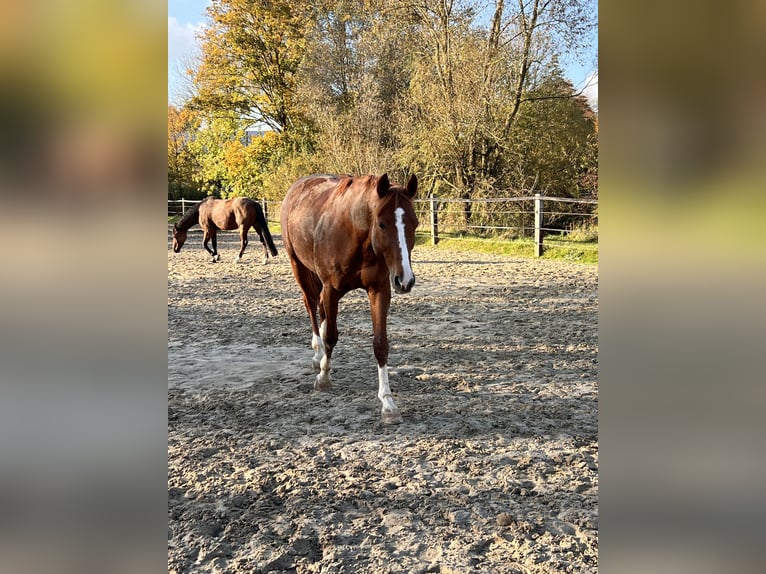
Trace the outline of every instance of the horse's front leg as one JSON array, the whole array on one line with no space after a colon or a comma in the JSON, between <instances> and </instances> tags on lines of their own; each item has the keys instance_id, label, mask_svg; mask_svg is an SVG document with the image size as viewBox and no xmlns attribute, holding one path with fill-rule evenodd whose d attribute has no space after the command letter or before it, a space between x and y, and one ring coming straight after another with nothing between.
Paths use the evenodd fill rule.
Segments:
<instances>
[{"instance_id":1,"label":"horse's front leg","mask_svg":"<svg viewBox=\"0 0 766 574\"><path fill-rule=\"evenodd\" d=\"M370 303L374 335L373 342L374 354L376 358L378 367L378 381L379 385L378 396L382 403L381 416L383 424L397 424L402 422L401 414L393 399L389 384L387 360L389 348L387 334L387 317L391 296L390 285L387 281L381 288L368 290L368 296Z\"/></svg>"},{"instance_id":2,"label":"horse's front leg","mask_svg":"<svg viewBox=\"0 0 766 574\"><path fill-rule=\"evenodd\" d=\"M209 229L204 229L203 240L203 246L212 256L212 262L216 262L216 257L217 253L215 250L216 241L215 240L215 236ZM212 237L214 249L212 249L207 245L210 241Z\"/></svg>"},{"instance_id":3,"label":"horse's front leg","mask_svg":"<svg viewBox=\"0 0 766 574\"><path fill-rule=\"evenodd\" d=\"M329 390L331 387L331 378L330 374L332 353L338 339L337 320L338 302L339 304L340 294L330 287L324 285L320 297L319 308L321 323L319 327L320 335L320 341L324 348L324 354L321 358L320 363L320 371L316 378L315 389L322 390Z\"/></svg>"}]
</instances>

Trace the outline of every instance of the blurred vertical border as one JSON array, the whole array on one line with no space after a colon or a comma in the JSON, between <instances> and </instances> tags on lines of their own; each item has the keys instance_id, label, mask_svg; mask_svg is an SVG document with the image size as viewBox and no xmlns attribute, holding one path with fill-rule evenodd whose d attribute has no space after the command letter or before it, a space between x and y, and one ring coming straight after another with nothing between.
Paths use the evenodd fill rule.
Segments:
<instances>
[{"instance_id":1,"label":"blurred vertical border","mask_svg":"<svg viewBox=\"0 0 766 574\"><path fill-rule=\"evenodd\" d=\"M167 97L167 10L163 3L89 0L24 2L11 0L0 7L0 226L4 256L0 278L0 572L145 572L166 570L166 169L163 143Z\"/></svg>"},{"instance_id":2,"label":"blurred vertical border","mask_svg":"<svg viewBox=\"0 0 766 574\"><path fill-rule=\"evenodd\" d=\"M732 1L617 2L600 2L600 290L600 567L603 572L669 572L688 573L761 572L766 494L766 460L763 449L766 378L763 365L766 348L766 254L764 232L766 177L766 3L749 0Z\"/></svg>"}]
</instances>

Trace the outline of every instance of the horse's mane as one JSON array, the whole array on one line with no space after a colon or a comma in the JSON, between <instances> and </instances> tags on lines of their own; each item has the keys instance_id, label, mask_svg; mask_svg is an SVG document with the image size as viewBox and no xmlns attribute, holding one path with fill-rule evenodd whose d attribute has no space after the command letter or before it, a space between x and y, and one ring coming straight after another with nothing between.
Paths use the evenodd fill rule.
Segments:
<instances>
[{"instance_id":1,"label":"horse's mane","mask_svg":"<svg viewBox=\"0 0 766 574\"><path fill-rule=\"evenodd\" d=\"M336 188L336 193L339 195L343 194L352 184L354 180L349 176L341 176L341 180Z\"/></svg>"},{"instance_id":2,"label":"horse's mane","mask_svg":"<svg viewBox=\"0 0 766 574\"><path fill-rule=\"evenodd\" d=\"M340 178L333 192L336 197L341 196L349 190L355 182L359 182L359 187L357 191L362 192L362 187L366 190L374 189L379 178L371 175L363 176L354 176L345 174L334 176L323 176L330 178ZM390 186L390 191L386 196L383 201L382 205L387 205L392 202L397 207L401 200L412 202L404 187L394 184Z\"/></svg>"},{"instance_id":3,"label":"horse's mane","mask_svg":"<svg viewBox=\"0 0 766 574\"><path fill-rule=\"evenodd\" d=\"M179 230L184 231L188 230L191 227L199 222L199 209L202 202L209 200L206 198L192 206L181 218L176 225Z\"/></svg>"},{"instance_id":4,"label":"horse's mane","mask_svg":"<svg viewBox=\"0 0 766 574\"><path fill-rule=\"evenodd\" d=\"M404 202L412 204L412 199L407 193L404 187L397 185L391 185L389 192L383 200L383 205L387 205L393 202L395 207L399 206L401 202Z\"/></svg>"}]
</instances>

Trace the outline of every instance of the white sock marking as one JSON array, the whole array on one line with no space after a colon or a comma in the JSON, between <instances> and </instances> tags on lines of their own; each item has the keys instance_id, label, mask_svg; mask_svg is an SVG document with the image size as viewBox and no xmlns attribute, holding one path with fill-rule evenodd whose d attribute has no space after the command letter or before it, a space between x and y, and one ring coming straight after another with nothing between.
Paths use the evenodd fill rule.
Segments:
<instances>
[{"instance_id":1,"label":"white sock marking","mask_svg":"<svg viewBox=\"0 0 766 574\"><path fill-rule=\"evenodd\" d=\"M401 253L403 272L401 281L403 285L409 284L414 278L410 263L405 234L405 226L403 219L404 210L400 207L395 209L395 223L398 233L398 241Z\"/></svg>"},{"instance_id":2,"label":"white sock marking","mask_svg":"<svg viewBox=\"0 0 766 574\"><path fill-rule=\"evenodd\" d=\"M392 398L388 377L388 369L387 365L383 365L382 367L378 365L379 389L378 396L382 403L382 412L399 412Z\"/></svg>"},{"instance_id":3,"label":"white sock marking","mask_svg":"<svg viewBox=\"0 0 766 574\"><path fill-rule=\"evenodd\" d=\"M325 387L330 385L331 381L330 370L331 366L329 357L325 354L323 354L319 363L320 371L316 378L317 384L321 387Z\"/></svg>"},{"instance_id":4,"label":"white sock marking","mask_svg":"<svg viewBox=\"0 0 766 574\"><path fill-rule=\"evenodd\" d=\"M323 343L320 336L312 333L312 340L311 345L314 352L312 361L315 369L319 370L321 367L320 363L324 355L324 348Z\"/></svg>"}]
</instances>

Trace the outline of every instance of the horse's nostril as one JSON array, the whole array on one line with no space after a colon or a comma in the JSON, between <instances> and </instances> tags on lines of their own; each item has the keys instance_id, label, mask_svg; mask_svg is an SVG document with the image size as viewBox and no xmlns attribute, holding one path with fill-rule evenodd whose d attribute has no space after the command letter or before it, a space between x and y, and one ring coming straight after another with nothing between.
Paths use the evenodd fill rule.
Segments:
<instances>
[{"instance_id":1,"label":"horse's nostril","mask_svg":"<svg viewBox=\"0 0 766 574\"><path fill-rule=\"evenodd\" d=\"M398 293L407 293L411 290L414 285L415 280L413 276L406 284L402 282L401 276L394 276L393 282L395 289Z\"/></svg>"}]
</instances>

